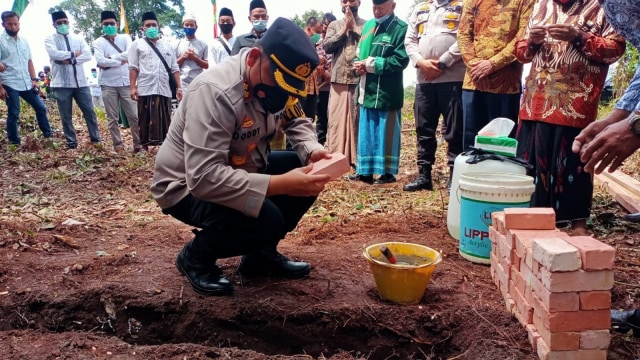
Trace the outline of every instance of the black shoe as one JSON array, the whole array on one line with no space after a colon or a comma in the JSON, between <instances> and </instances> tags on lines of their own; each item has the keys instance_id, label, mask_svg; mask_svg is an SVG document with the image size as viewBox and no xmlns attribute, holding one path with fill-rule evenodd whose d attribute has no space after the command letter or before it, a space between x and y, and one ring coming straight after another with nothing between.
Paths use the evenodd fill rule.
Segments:
<instances>
[{"instance_id":1,"label":"black shoe","mask_svg":"<svg viewBox=\"0 0 640 360\"><path fill-rule=\"evenodd\" d=\"M306 277L310 274L311 267L309 263L292 261L275 250L264 250L257 253L243 256L237 272L246 277L271 276L281 278L297 279Z\"/></svg>"},{"instance_id":2,"label":"black shoe","mask_svg":"<svg viewBox=\"0 0 640 360\"><path fill-rule=\"evenodd\" d=\"M611 325L613 330L617 332L626 333L630 330L632 330L635 337L640 337L640 310L611 310Z\"/></svg>"},{"instance_id":3,"label":"black shoe","mask_svg":"<svg viewBox=\"0 0 640 360\"><path fill-rule=\"evenodd\" d=\"M233 291L233 287L229 280L224 277L221 269L214 262L206 264L201 263L190 257L187 248L191 244L187 244L180 252L177 257L175 264L181 274L186 276L189 281L196 292L205 295L221 296L224 295L231 295Z\"/></svg>"},{"instance_id":4,"label":"black shoe","mask_svg":"<svg viewBox=\"0 0 640 360\"><path fill-rule=\"evenodd\" d=\"M640 223L640 213L630 213L632 214L627 214L625 217L626 220L631 222Z\"/></svg>"},{"instance_id":5,"label":"black shoe","mask_svg":"<svg viewBox=\"0 0 640 360\"><path fill-rule=\"evenodd\" d=\"M404 185L403 188L404 191L410 192L422 190L433 190L433 185L431 177L425 174L420 174L417 178L408 184Z\"/></svg>"},{"instance_id":6,"label":"black shoe","mask_svg":"<svg viewBox=\"0 0 640 360\"><path fill-rule=\"evenodd\" d=\"M396 182L396 178L393 175L389 174L384 174L374 181L373 183L377 185L384 184L386 184Z\"/></svg>"},{"instance_id":7,"label":"black shoe","mask_svg":"<svg viewBox=\"0 0 640 360\"><path fill-rule=\"evenodd\" d=\"M363 175L359 174L355 173L357 174L348 175L346 178L347 180L356 181L361 181L369 184L373 184L374 182L373 175Z\"/></svg>"}]
</instances>

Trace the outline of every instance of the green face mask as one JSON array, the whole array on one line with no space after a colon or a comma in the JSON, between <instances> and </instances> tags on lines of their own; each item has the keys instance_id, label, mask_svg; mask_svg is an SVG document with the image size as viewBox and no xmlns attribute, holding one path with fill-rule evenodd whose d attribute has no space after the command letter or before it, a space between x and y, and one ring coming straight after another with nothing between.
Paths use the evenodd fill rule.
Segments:
<instances>
[{"instance_id":1,"label":"green face mask","mask_svg":"<svg viewBox=\"0 0 640 360\"><path fill-rule=\"evenodd\" d=\"M321 35L319 34L314 34L315 35L311 36L311 39L314 44L317 44L320 39L321 39Z\"/></svg>"},{"instance_id":2,"label":"green face mask","mask_svg":"<svg viewBox=\"0 0 640 360\"><path fill-rule=\"evenodd\" d=\"M146 28L145 33L146 37L150 39L154 39L158 38L159 34L159 29L156 27L148 27L150 28Z\"/></svg>"},{"instance_id":3,"label":"green face mask","mask_svg":"<svg viewBox=\"0 0 640 360\"><path fill-rule=\"evenodd\" d=\"M67 24L61 24L57 26L57 29L58 33L65 35L69 33L69 25Z\"/></svg>"},{"instance_id":4,"label":"green face mask","mask_svg":"<svg viewBox=\"0 0 640 360\"><path fill-rule=\"evenodd\" d=\"M113 36L117 33L117 29L115 25L107 25L103 26L103 32L108 36Z\"/></svg>"}]
</instances>

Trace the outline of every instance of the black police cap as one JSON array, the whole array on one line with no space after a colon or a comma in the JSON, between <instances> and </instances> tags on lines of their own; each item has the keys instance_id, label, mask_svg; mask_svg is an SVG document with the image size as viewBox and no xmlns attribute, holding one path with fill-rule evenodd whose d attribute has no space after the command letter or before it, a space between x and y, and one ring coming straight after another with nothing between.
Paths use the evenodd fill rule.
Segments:
<instances>
[{"instance_id":1,"label":"black police cap","mask_svg":"<svg viewBox=\"0 0 640 360\"><path fill-rule=\"evenodd\" d=\"M267 57L270 59L273 76L277 85L291 95L299 97L306 97L306 90L305 83L307 79L319 64L319 58L312 42L303 30L290 20L281 17L276 19L272 25L266 32L259 43Z\"/></svg>"}]
</instances>

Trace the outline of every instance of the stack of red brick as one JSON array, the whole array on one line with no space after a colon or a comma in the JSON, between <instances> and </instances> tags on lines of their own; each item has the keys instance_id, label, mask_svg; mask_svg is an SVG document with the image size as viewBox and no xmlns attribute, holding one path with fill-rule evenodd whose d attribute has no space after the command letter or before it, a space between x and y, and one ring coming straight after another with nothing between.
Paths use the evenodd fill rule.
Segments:
<instances>
[{"instance_id":1,"label":"stack of red brick","mask_svg":"<svg viewBox=\"0 0 640 360\"><path fill-rule=\"evenodd\" d=\"M503 296L508 311L512 313L526 329L533 347L540 359L549 360L606 360L609 343L611 293L615 252L614 248L588 236L571 236L555 228L555 212L549 208L508 208L501 212L493 212L490 238L492 243L491 262L491 275Z\"/></svg>"}]
</instances>

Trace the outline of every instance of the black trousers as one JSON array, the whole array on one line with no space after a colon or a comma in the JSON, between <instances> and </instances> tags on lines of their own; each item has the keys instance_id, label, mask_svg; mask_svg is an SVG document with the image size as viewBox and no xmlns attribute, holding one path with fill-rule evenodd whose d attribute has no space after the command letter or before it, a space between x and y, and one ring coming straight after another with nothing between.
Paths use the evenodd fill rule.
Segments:
<instances>
[{"instance_id":1,"label":"black trousers","mask_svg":"<svg viewBox=\"0 0 640 360\"><path fill-rule=\"evenodd\" d=\"M324 145L327 139L328 123L328 109L329 95L330 91L320 91L318 97L317 113L316 130L317 137L320 144Z\"/></svg>"},{"instance_id":2,"label":"black trousers","mask_svg":"<svg viewBox=\"0 0 640 360\"><path fill-rule=\"evenodd\" d=\"M316 117L318 102L318 95L312 94L307 94L306 98L299 100L304 112L305 116L312 119L312 122L315 121Z\"/></svg>"},{"instance_id":3,"label":"black trousers","mask_svg":"<svg viewBox=\"0 0 640 360\"><path fill-rule=\"evenodd\" d=\"M441 115L443 115L445 132L444 137L448 144L447 159L448 165L452 167L456 157L462 150L463 123L461 95L462 91L462 82L446 82L444 83L425 83L416 85L414 108L417 138L417 164L419 168L425 170L431 168L435 161L435 155L437 147L436 129Z\"/></svg>"},{"instance_id":4,"label":"black trousers","mask_svg":"<svg viewBox=\"0 0 640 360\"><path fill-rule=\"evenodd\" d=\"M191 253L204 260L216 259L248 254L264 249L275 249L280 240L290 231L294 229L304 214L314 202L317 197L299 197L284 195L273 196L265 199L257 218L250 217L236 210L217 204L198 199L188 194L176 205L162 211L189 225L203 229L199 231L194 231L195 235L191 247ZM288 151L273 151L268 158L268 166L264 173L275 175L285 173L302 165L296 153Z\"/></svg>"}]
</instances>

